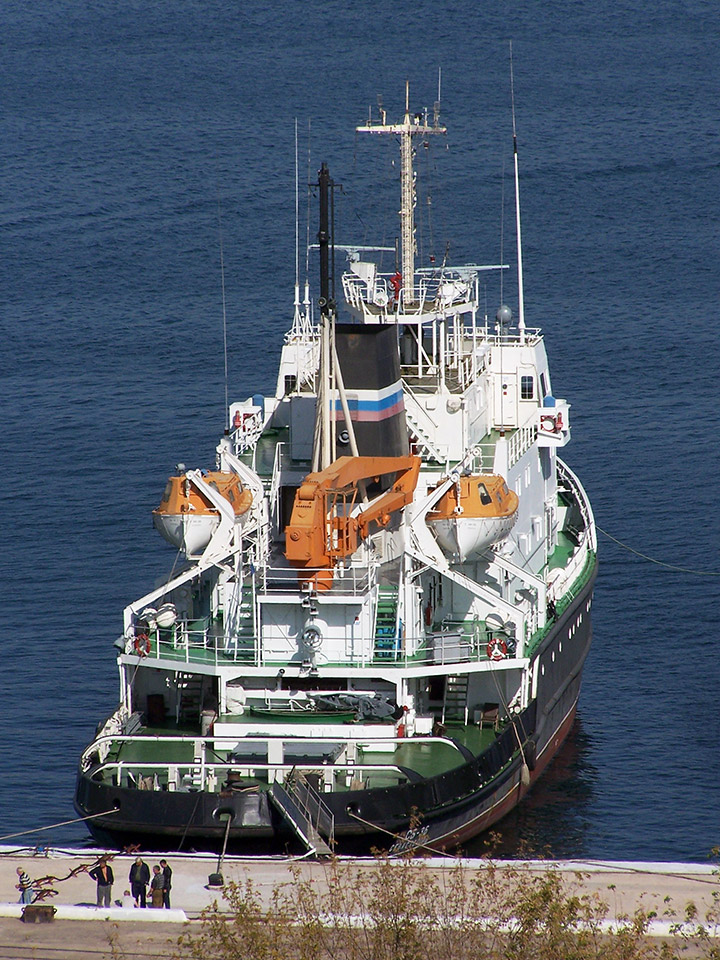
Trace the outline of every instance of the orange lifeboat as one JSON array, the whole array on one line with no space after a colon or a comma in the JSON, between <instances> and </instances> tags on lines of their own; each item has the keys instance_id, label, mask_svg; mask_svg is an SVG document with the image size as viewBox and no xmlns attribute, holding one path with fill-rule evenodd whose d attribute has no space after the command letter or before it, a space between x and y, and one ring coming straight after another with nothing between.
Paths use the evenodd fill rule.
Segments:
<instances>
[{"instance_id":1,"label":"orange lifeboat","mask_svg":"<svg viewBox=\"0 0 720 960\"><path fill-rule=\"evenodd\" d=\"M160 505L153 512L153 523L164 539L190 556L201 553L207 545L220 521L220 512L203 491L185 475L169 477ZM253 499L250 490L244 487L239 477L234 473L218 471L205 473L202 479L227 501L233 509L237 520L249 511Z\"/></svg>"},{"instance_id":2,"label":"orange lifeboat","mask_svg":"<svg viewBox=\"0 0 720 960\"><path fill-rule=\"evenodd\" d=\"M502 540L508 535L517 519L519 500L517 494L510 490L504 478L497 475L482 474L459 476L457 481L440 499L427 516L427 521L438 542L445 552L461 562L479 555L489 546Z\"/></svg>"}]
</instances>

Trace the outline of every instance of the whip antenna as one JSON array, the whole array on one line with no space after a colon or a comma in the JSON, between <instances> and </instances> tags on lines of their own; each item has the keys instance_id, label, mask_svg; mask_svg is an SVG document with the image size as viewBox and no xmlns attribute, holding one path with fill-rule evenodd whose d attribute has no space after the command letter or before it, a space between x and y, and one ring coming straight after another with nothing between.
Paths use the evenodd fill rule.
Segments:
<instances>
[{"instance_id":1,"label":"whip antenna","mask_svg":"<svg viewBox=\"0 0 720 960\"><path fill-rule=\"evenodd\" d=\"M510 56L511 106L512 116L514 165L515 189L517 249L518 297L518 329L521 344L525 342L524 301L522 263L521 221L520 216L519 177L514 94L514 79L512 49L512 40L509 44Z\"/></svg>"},{"instance_id":2,"label":"whip antenna","mask_svg":"<svg viewBox=\"0 0 720 960\"><path fill-rule=\"evenodd\" d=\"M224 370L224 386L225 410L224 417L226 430L229 430L230 425L229 420L228 375L227 338L226 302L223 240L220 199L218 197L218 221L220 252L221 284L222 296L223 336Z\"/></svg>"}]
</instances>

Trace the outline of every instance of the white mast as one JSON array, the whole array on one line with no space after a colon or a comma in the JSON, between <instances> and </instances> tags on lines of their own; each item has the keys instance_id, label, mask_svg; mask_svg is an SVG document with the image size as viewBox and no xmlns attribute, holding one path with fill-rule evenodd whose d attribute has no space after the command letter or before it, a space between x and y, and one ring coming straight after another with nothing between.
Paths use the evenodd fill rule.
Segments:
<instances>
[{"instance_id":1,"label":"white mast","mask_svg":"<svg viewBox=\"0 0 720 960\"><path fill-rule=\"evenodd\" d=\"M299 176L298 153L298 122L296 116L295 121L295 276L294 299L294 310L293 333L299 332L301 323L300 300L299 273Z\"/></svg>"},{"instance_id":2,"label":"white mast","mask_svg":"<svg viewBox=\"0 0 720 960\"><path fill-rule=\"evenodd\" d=\"M384 111L382 111L382 123L356 127L357 131L379 134L389 134L399 136L401 144L401 206L400 210L401 228L401 253L403 297L406 304L415 301L414 268L415 244L414 211L416 200L412 158L412 137L445 133L446 129L437 123L437 110L433 125L428 124L427 112L410 117L409 106L409 82L406 82L406 100L404 121L400 124L386 124Z\"/></svg>"}]
</instances>

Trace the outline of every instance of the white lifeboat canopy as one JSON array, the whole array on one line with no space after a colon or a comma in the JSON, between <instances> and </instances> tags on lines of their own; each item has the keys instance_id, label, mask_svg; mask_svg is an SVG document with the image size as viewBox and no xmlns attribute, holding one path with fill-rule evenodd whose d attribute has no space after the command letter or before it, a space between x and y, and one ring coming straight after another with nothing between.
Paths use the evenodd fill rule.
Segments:
<instances>
[{"instance_id":1,"label":"white lifeboat canopy","mask_svg":"<svg viewBox=\"0 0 720 960\"><path fill-rule=\"evenodd\" d=\"M455 560L461 562L481 554L490 546L506 538L517 520L519 501L517 494L509 489L503 476L489 474L471 474L458 477L456 482L439 500L427 516L427 522L442 549Z\"/></svg>"}]
</instances>

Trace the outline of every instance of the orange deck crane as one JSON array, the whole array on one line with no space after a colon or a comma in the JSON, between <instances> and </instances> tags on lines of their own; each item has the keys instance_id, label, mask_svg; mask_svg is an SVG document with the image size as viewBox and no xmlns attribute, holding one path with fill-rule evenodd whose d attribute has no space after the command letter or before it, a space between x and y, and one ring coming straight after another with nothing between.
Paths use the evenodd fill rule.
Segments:
<instances>
[{"instance_id":1,"label":"orange deck crane","mask_svg":"<svg viewBox=\"0 0 720 960\"><path fill-rule=\"evenodd\" d=\"M286 529L286 557L298 570L300 584L309 583L318 590L328 590L332 587L334 567L337 561L354 553L360 540L366 538L373 522L382 527L388 524L392 514L411 502L417 483L421 461L415 456L399 457L340 457L324 470L307 475L296 493L291 519ZM377 481L391 473L396 477L387 490L369 503L358 506L358 498L365 481Z\"/></svg>"}]
</instances>

